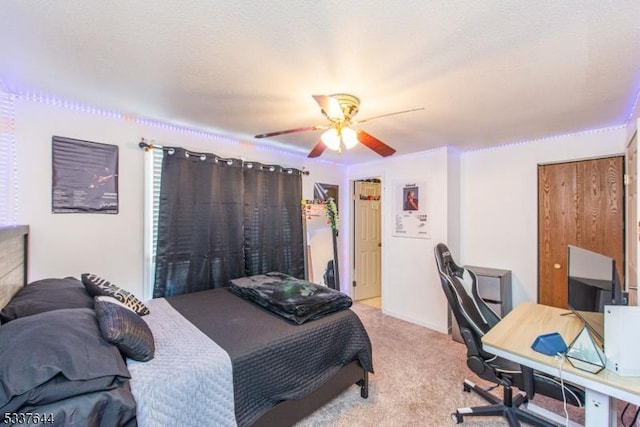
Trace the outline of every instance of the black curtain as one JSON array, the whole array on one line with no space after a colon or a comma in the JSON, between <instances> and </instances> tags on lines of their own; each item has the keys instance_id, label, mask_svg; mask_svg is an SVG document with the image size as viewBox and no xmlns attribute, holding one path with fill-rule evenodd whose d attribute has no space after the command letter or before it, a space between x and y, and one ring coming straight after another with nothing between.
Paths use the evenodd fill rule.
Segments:
<instances>
[{"instance_id":1,"label":"black curtain","mask_svg":"<svg viewBox=\"0 0 640 427\"><path fill-rule=\"evenodd\" d=\"M161 178L155 277L153 298L165 297L225 286L234 278L274 271L285 273L298 278L304 278L304 254L302 212L302 188L301 171L253 162L244 164L238 159L220 159L211 154L191 153L181 148L164 148Z\"/></svg>"},{"instance_id":2,"label":"black curtain","mask_svg":"<svg viewBox=\"0 0 640 427\"><path fill-rule=\"evenodd\" d=\"M165 297L225 286L233 279L244 275L243 232L243 173L241 160L219 160L212 154L192 154L181 148L165 149L162 168L158 226L155 279L153 297Z\"/></svg>"},{"instance_id":3,"label":"black curtain","mask_svg":"<svg viewBox=\"0 0 640 427\"><path fill-rule=\"evenodd\" d=\"M244 169L244 238L245 272L247 276L275 271L281 272L299 278L304 279L304 252L302 214L302 185L301 172L296 169L285 169L278 166L264 165L254 162L246 165Z\"/></svg>"}]
</instances>

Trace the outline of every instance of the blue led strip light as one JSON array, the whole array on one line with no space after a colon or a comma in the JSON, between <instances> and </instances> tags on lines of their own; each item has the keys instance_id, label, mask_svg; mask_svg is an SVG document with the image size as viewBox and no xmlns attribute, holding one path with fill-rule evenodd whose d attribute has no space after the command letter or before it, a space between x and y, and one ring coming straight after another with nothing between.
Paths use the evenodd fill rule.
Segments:
<instances>
[{"instance_id":1,"label":"blue led strip light","mask_svg":"<svg viewBox=\"0 0 640 427\"><path fill-rule=\"evenodd\" d=\"M640 90L639 90L636 96L635 101L628 115L627 120L627 124L629 125L634 117L635 114L639 106L640 98Z\"/></svg>"},{"instance_id":2,"label":"blue led strip light","mask_svg":"<svg viewBox=\"0 0 640 427\"><path fill-rule=\"evenodd\" d=\"M249 144L253 150L269 152L274 152L281 156L285 156L298 159L302 157L306 159L306 155L290 153L276 147L272 147L262 144L248 143L237 138L224 135L209 131L197 129L182 125L178 125L143 117L139 117L134 114L129 115L87 105L77 102L57 97L34 92L22 91L14 94L18 98L48 105L59 108L68 109L79 112L102 116L118 120L133 122L142 126L159 128L165 130L218 141L228 144L239 146L245 144Z\"/></svg>"},{"instance_id":3,"label":"blue led strip light","mask_svg":"<svg viewBox=\"0 0 640 427\"><path fill-rule=\"evenodd\" d=\"M624 124L603 128L556 135L552 136L535 139L517 141L493 146L467 150L465 152L476 152L489 151L512 146L523 145L531 143L564 138L566 137L577 136L592 134L604 133L626 128L629 124L624 122Z\"/></svg>"}]
</instances>

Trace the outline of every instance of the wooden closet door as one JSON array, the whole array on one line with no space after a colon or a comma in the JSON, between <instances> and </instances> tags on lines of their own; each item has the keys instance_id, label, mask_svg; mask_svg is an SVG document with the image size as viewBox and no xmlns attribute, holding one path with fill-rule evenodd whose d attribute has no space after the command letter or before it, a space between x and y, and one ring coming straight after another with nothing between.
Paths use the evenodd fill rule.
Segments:
<instances>
[{"instance_id":1,"label":"wooden closet door","mask_svg":"<svg viewBox=\"0 0 640 427\"><path fill-rule=\"evenodd\" d=\"M615 259L619 277L624 280L624 221L623 156L612 157L538 166L538 303L567 309L567 245L572 245L607 255Z\"/></svg>"}]
</instances>

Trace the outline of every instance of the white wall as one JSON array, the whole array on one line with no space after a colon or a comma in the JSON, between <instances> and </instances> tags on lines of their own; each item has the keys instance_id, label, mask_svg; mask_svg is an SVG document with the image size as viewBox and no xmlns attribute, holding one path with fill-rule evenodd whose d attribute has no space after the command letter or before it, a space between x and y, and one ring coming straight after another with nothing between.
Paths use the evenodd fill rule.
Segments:
<instances>
[{"instance_id":1,"label":"white wall","mask_svg":"<svg viewBox=\"0 0 640 427\"><path fill-rule=\"evenodd\" d=\"M579 159L623 153L627 140L627 128L620 127L609 129L461 153L451 147L348 167L347 180L353 180L381 176L383 181L382 264L382 312L441 331L446 331L446 302L439 285L432 247L439 242L445 242L461 265L466 264L513 270L513 305L526 301L537 301L537 164L542 163ZM428 209L431 240L392 237L393 213L390 199L393 195L393 182L423 179L427 184Z\"/></svg>"},{"instance_id":2,"label":"white wall","mask_svg":"<svg viewBox=\"0 0 640 427\"><path fill-rule=\"evenodd\" d=\"M313 198L313 182L340 184L340 261L342 290L349 294L351 281L349 250L351 196L348 189L350 180L379 176L383 179L382 268L383 312L440 331L446 331L446 303L439 286L432 247L440 241L447 243L460 263L513 270L514 302L537 301L537 164L541 163L623 153L630 129L622 128L511 145L485 150L460 153L450 147L346 167L322 160L313 160L276 150L259 148L250 143L228 138L215 139L133 119L125 119L56 105L52 102L12 96L14 107L19 182L18 222L31 225L29 280L94 272L142 296L143 256L143 153L137 145L142 137L165 144L297 168L306 167L312 174L303 179L303 198ZM51 213L51 138L56 135L118 145L120 149L120 211L118 215ZM393 182L408 180L426 181L430 240L393 237L393 206L386 202L393 196Z\"/></svg>"},{"instance_id":3,"label":"white wall","mask_svg":"<svg viewBox=\"0 0 640 427\"><path fill-rule=\"evenodd\" d=\"M305 167L311 174L303 178L303 198L313 198L313 182L343 185L346 170L343 166L321 160L314 160L272 149L259 148L250 143L228 138L216 139L139 120L83 111L76 107L56 105L54 101L12 96L15 113L15 131L19 188L17 222L30 225L30 246L29 281L47 277L78 276L85 272L93 272L138 295L143 296L143 177L144 153L137 145L142 136L159 144L181 146L195 151L212 152L222 156L240 157L261 162L299 168ZM117 215L95 214L51 214L51 138L54 135L119 145L119 211Z\"/></svg>"},{"instance_id":4,"label":"white wall","mask_svg":"<svg viewBox=\"0 0 640 427\"><path fill-rule=\"evenodd\" d=\"M449 210L457 205L458 191L455 178L450 178L450 170L455 177L458 167L459 158L454 150L446 148L408 155L363 164L353 165L348 168L347 178L351 181L371 177L381 177L382 181L382 309L384 313L443 332L447 331L447 307L445 298L440 287L433 251L435 244L457 238L456 232L458 212ZM427 202L428 227L430 239L406 238L393 236L394 222L394 185L409 181L423 181L426 185L426 191L420 190L420 204Z\"/></svg>"},{"instance_id":5,"label":"white wall","mask_svg":"<svg viewBox=\"0 0 640 427\"><path fill-rule=\"evenodd\" d=\"M599 131L566 136L463 153L461 164L461 242L460 263L512 270L514 306L523 301L537 301L537 164L544 163L575 160L623 153L627 140L627 128L619 127Z\"/></svg>"}]
</instances>

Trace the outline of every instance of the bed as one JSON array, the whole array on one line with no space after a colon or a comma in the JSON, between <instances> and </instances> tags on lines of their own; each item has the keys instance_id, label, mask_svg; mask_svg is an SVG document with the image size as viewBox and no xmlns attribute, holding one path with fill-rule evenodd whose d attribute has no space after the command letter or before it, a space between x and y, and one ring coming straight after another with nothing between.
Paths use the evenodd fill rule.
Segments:
<instances>
[{"instance_id":1,"label":"bed","mask_svg":"<svg viewBox=\"0 0 640 427\"><path fill-rule=\"evenodd\" d=\"M66 421L49 425L227 425L249 426L291 425L308 415L351 386L357 384L363 399L368 396L368 373L373 371L369 338L357 316L348 308L299 325L271 312L249 300L241 298L225 288L145 302L151 312L141 318L153 335L155 356L146 362L126 357L126 373L117 363L111 368L108 385L104 391L90 388L79 396L62 395L64 399L26 408L33 413L55 413L57 405L64 409L55 416ZM0 308L4 307L26 281L27 226L0 228ZM52 312L57 316L91 316L92 308L64 308ZM77 404L85 407L84 421L67 416ZM0 326L0 334L12 328L13 320ZM98 414L111 416L110 421L92 419ZM102 320L88 322L103 327ZM24 425L24 420L13 419L14 423ZM99 313L97 298L94 312Z\"/></svg>"}]
</instances>

